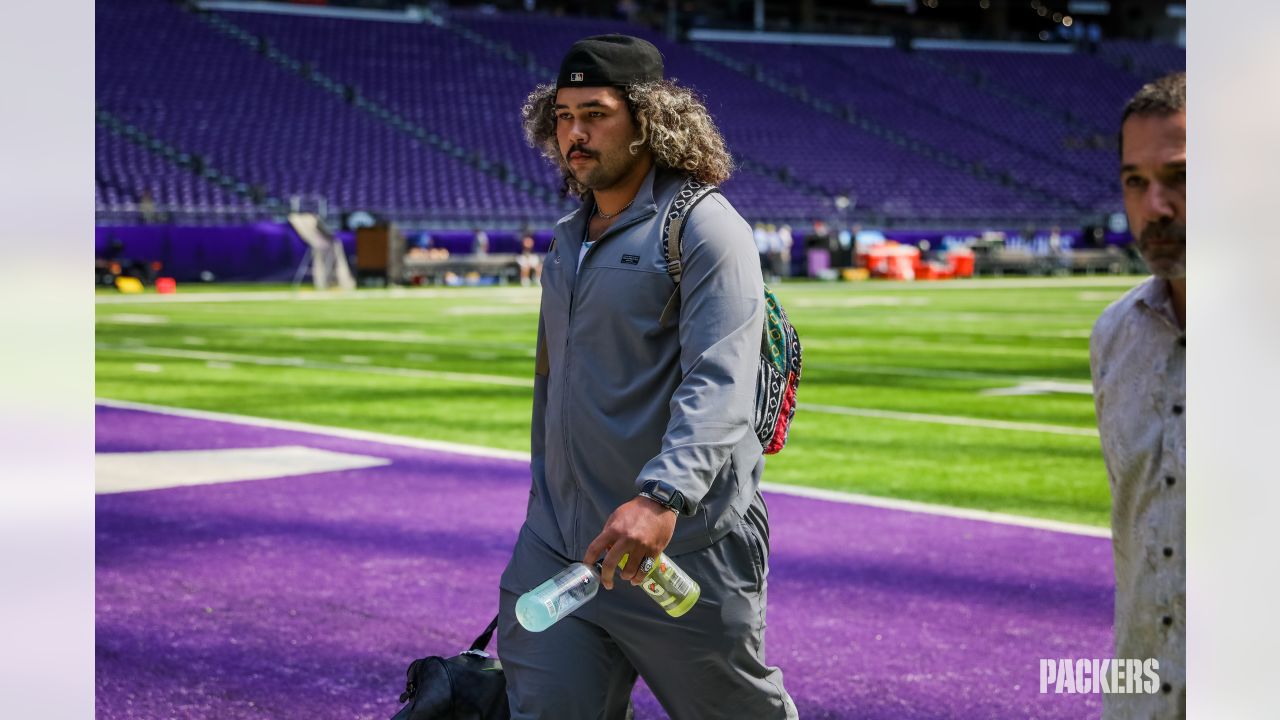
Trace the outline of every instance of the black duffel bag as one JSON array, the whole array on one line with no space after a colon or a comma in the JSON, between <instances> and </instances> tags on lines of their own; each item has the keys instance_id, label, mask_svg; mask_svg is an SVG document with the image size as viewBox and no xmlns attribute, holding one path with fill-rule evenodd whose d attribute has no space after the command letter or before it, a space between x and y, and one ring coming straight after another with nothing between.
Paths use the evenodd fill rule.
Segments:
<instances>
[{"instance_id":1,"label":"black duffel bag","mask_svg":"<svg viewBox=\"0 0 1280 720\"><path fill-rule=\"evenodd\" d=\"M405 692L398 699L407 704L390 720L509 720L510 712L506 692L506 680L500 661L485 651L497 626L496 616L482 634L474 641L469 649L456 656L448 658L433 656L414 660L408 668Z\"/></svg>"}]
</instances>

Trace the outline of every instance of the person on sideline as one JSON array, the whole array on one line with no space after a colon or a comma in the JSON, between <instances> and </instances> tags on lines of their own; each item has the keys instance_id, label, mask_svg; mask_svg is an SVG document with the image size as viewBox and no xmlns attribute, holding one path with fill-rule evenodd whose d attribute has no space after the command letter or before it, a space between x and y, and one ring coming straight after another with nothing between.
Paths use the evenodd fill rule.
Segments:
<instances>
[{"instance_id":1,"label":"person on sideline","mask_svg":"<svg viewBox=\"0 0 1280 720\"><path fill-rule=\"evenodd\" d=\"M523 109L528 140L560 168L566 188L582 199L581 207L558 222L543 268L531 440L531 487L527 516L501 581L499 643L513 719L625 718L638 673L674 720L797 718L780 670L765 663L764 642L769 525L759 486L765 460L752 426L764 307L761 270L750 227L722 195L713 192L693 208L683 229L683 277L677 288L668 273L661 247L663 221L686 178L717 185L729 175L732 160L706 108L689 90L663 78L663 58L652 44L634 37L608 34L577 41L564 58L556 84L537 87ZM602 585L608 590L540 634L527 631L515 620L516 599L577 559L592 565L603 556ZM664 552L701 585L701 600L679 619L670 617L638 587L641 565ZM676 323L659 322L668 301L679 300Z\"/></svg>"},{"instance_id":2,"label":"person on sideline","mask_svg":"<svg viewBox=\"0 0 1280 720\"><path fill-rule=\"evenodd\" d=\"M1126 212L1136 248L1153 274L1105 310L1093 329L1090 343L1092 380L1101 443L1112 495L1112 530L1116 585L1114 625L1116 642L1114 658L1157 659L1160 685L1152 694L1107 694L1104 699L1104 719L1185 717L1185 557L1186 409L1185 405L1186 283L1185 240L1186 203L1186 75L1178 72L1144 86L1127 104L1121 120L1120 175Z\"/></svg>"}]
</instances>

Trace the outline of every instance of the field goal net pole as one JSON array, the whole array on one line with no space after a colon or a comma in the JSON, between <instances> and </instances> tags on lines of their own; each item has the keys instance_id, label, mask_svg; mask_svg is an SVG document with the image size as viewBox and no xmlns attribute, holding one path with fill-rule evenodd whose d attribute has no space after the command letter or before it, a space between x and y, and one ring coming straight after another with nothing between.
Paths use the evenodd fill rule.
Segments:
<instances>
[{"instance_id":1,"label":"field goal net pole","mask_svg":"<svg viewBox=\"0 0 1280 720\"><path fill-rule=\"evenodd\" d=\"M353 290L356 286L341 240L326 230L317 214L298 211L299 199L295 197L292 202L294 211L288 215L288 222L308 247L294 276L293 287L300 287L309 262L316 290L325 290L334 285L344 290Z\"/></svg>"}]
</instances>

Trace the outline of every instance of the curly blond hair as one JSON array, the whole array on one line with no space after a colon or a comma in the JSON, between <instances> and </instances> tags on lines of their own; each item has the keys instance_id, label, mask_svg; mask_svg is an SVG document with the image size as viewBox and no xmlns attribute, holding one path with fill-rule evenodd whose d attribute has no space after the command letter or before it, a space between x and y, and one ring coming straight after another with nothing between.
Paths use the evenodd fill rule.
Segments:
<instances>
[{"instance_id":1,"label":"curly blond hair","mask_svg":"<svg viewBox=\"0 0 1280 720\"><path fill-rule=\"evenodd\" d=\"M633 155L646 145L652 153L655 163L661 167L679 170L704 183L721 184L731 175L733 164L722 136L702 101L693 91L670 80L629 86L623 91L632 117L639 127L640 137L629 146ZM522 108L523 126L527 142L560 169L567 191L581 197L589 190L573 177L559 149L556 135L555 84L538 85L531 93Z\"/></svg>"}]
</instances>

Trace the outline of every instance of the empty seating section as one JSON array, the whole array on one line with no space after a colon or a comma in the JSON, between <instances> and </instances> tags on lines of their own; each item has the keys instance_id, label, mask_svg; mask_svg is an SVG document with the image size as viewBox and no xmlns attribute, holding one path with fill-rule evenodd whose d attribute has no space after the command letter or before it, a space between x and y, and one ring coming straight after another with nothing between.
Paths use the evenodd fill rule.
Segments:
<instances>
[{"instance_id":1,"label":"empty seating section","mask_svg":"<svg viewBox=\"0 0 1280 720\"><path fill-rule=\"evenodd\" d=\"M1170 72L1184 70L1186 65L1186 55L1185 48L1159 43L1149 43L1127 40L1114 40L1101 44L1097 54L1107 61L1144 80Z\"/></svg>"},{"instance_id":2,"label":"empty seating section","mask_svg":"<svg viewBox=\"0 0 1280 720\"><path fill-rule=\"evenodd\" d=\"M624 32L648 38L663 51L669 75L701 92L739 163L724 193L752 221L832 218L834 197L847 194L855 203L847 218L948 221L1034 221L1116 212L1114 126L1124 102L1148 76L1186 64L1182 49L1139 43L1107 43L1096 56L789 46L745 43L679 44L644 28L611 21L453 10L443 26L237 12L198 14L167 3L133 0L103 0L97 4L97 95L99 110L115 119L98 127L96 200L101 213L135 209L145 190L162 209L271 215L270 199L322 195L334 210L370 209L405 223L551 222L573 204L557 195L560 175L524 141L519 120L521 104L535 84L550 82L567 45L589 34Z\"/></svg>"},{"instance_id":3,"label":"empty seating section","mask_svg":"<svg viewBox=\"0 0 1280 720\"><path fill-rule=\"evenodd\" d=\"M390 108L470 153L511 166L521 178L549 187L559 186L558 174L525 144L519 122L520 109L527 93L539 78L523 67L498 56L448 30L425 23L391 23L247 13L225 13L223 17L250 32L262 35L288 55L305 62L339 82L354 86L363 96Z\"/></svg>"},{"instance_id":4,"label":"empty seating section","mask_svg":"<svg viewBox=\"0 0 1280 720\"><path fill-rule=\"evenodd\" d=\"M96 129L96 169L95 198L98 206L131 210L136 210L144 194L149 194L154 204L173 208L176 212L194 215L202 211L217 215L235 215L251 207L247 198L188 171L175 171L175 165L157 150L150 149L100 125Z\"/></svg>"},{"instance_id":5,"label":"empty seating section","mask_svg":"<svg viewBox=\"0 0 1280 720\"><path fill-rule=\"evenodd\" d=\"M943 62L958 68L968 68L982 82L1016 93L1047 111L1061 114L1079 131L1114 134L1116 121L1125 102L1143 84L1141 80L1096 57L1082 54L1049 54L955 51L939 51L934 54Z\"/></svg>"},{"instance_id":6,"label":"empty seating section","mask_svg":"<svg viewBox=\"0 0 1280 720\"><path fill-rule=\"evenodd\" d=\"M403 217L428 210L435 216L473 217L481 208L490 218L517 218L557 212L529 194L478 171L453 156L431 148L371 114L347 105L342 97L261 56L245 44L212 28L194 15L166 4L111 1L97 4L98 106L187 152L201 154L207 162L275 196L320 195L339 208L376 210ZM189 172L176 166L174 173Z\"/></svg>"},{"instance_id":7,"label":"empty seating section","mask_svg":"<svg viewBox=\"0 0 1280 720\"><path fill-rule=\"evenodd\" d=\"M880 126L891 128L919 142L960 157L998 175L1006 174L1012 179L1084 209L1098 209L1099 202L1108 208L1113 199L1112 174L1101 175L1093 171L1091 163L1064 157L1063 137L1070 130L1063 122L984 93L958 78L939 71L916 53L910 54L891 49L865 48L816 48L752 44L723 44L717 49L805 88L815 97L823 97Z\"/></svg>"}]
</instances>

